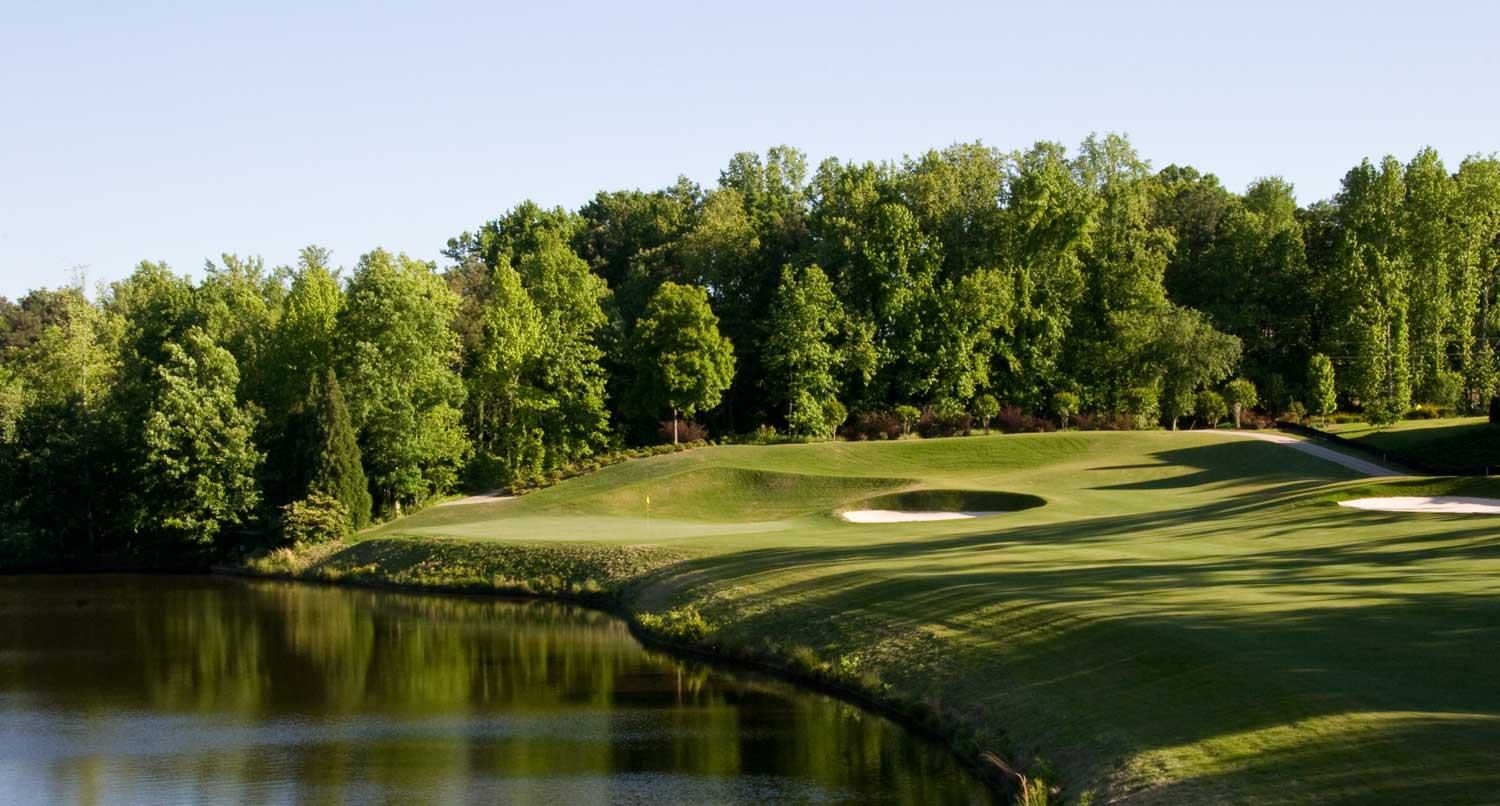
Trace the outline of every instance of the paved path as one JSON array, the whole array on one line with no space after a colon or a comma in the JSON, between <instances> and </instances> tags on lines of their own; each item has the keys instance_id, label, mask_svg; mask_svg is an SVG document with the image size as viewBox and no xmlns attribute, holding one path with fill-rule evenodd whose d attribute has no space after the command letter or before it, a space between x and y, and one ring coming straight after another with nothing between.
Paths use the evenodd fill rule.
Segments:
<instances>
[{"instance_id":1,"label":"paved path","mask_svg":"<svg viewBox=\"0 0 1500 806\"><path fill-rule=\"evenodd\" d=\"M1386 477L1406 475L1381 466L1372 462L1357 458L1323 446L1270 431L1229 431L1222 432L1286 445L1300 451L1343 466L1368 476Z\"/></svg>"}]
</instances>

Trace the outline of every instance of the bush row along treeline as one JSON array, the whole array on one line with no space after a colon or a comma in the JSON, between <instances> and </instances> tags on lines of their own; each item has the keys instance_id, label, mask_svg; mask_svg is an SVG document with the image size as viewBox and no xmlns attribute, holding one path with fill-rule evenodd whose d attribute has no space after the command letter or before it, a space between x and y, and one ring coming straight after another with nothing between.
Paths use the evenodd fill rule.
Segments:
<instances>
[{"instance_id":1,"label":"bush row along treeline","mask_svg":"<svg viewBox=\"0 0 1500 806\"><path fill-rule=\"evenodd\" d=\"M1475 409L1497 394L1496 341L1488 326L1500 268L1500 161L1472 156L1451 173L1433 152L1354 167L1334 200L1299 207L1287 182L1265 178L1238 195L1190 167L1154 171L1121 136L1089 137L1074 154L1052 142L1013 154L969 143L886 164L826 161L809 173L803 154L787 147L736 155L711 189L682 180L664 190L602 192L576 212L525 204L448 242L446 268L375 249L345 274L318 248L305 249L297 266L267 270L259 260L226 256L197 283L150 262L88 300L79 288L37 291L0 307L0 505L7 553L44 558L153 556L281 532L296 536L348 529L458 486L525 484L626 446L671 437L780 432L806 436L907 431L920 416L935 434L965 415L1156 426L1234 406L1327 412L1340 403L1381 421L1398 417L1416 402Z\"/></svg>"}]
</instances>

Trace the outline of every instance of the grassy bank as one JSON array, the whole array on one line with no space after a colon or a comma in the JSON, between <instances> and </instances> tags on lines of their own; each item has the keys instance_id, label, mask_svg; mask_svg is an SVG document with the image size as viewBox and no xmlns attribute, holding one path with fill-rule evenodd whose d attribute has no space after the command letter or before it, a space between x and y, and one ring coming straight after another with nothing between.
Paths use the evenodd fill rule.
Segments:
<instances>
[{"instance_id":1,"label":"grassy bank","mask_svg":"<svg viewBox=\"0 0 1500 806\"><path fill-rule=\"evenodd\" d=\"M1332 424L1320 429L1387 456L1393 461L1412 463L1441 472L1456 473L1482 473L1489 467L1492 474L1500 474L1500 426L1490 424L1485 416L1423 420L1407 420L1384 426L1375 426L1361 422Z\"/></svg>"},{"instance_id":2,"label":"grassy bank","mask_svg":"<svg viewBox=\"0 0 1500 806\"><path fill-rule=\"evenodd\" d=\"M605 597L666 638L787 665L926 714L973 749L987 748L1058 784L1071 802L1199 803L1477 802L1500 787L1500 692L1492 685L1500 666L1488 650L1500 636L1500 544L1494 520L1476 516L1387 514L1339 509L1334 501L1404 483L1360 481L1343 468L1274 444L1216 434L1095 432L916 441L713 448L617 465L511 501L436 508L374 530L351 547L267 559L260 570L401 584ZM913 489L945 490L915 499L961 501L966 490L1039 496L1046 505L975 520L883 525L846 524L833 513ZM1425 479L1429 492L1454 482Z\"/></svg>"}]
</instances>

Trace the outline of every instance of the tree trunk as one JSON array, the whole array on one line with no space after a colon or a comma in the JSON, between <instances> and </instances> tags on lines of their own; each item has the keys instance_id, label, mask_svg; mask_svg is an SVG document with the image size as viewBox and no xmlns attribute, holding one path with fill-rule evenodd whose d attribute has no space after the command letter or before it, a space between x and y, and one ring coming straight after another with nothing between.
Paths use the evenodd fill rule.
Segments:
<instances>
[{"instance_id":1,"label":"tree trunk","mask_svg":"<svg viewBox=\"0 0 1500 806\"><path fill-rule=\"evenodd\" d=\"M1236 430L1241 429L1241 405L1236 404L1233 411L1235 426Z\"/></svg>"},{"instance_id":2,"label":"tree trunk","mask_svg":"<svg viewBox=\"0 0 1500 806\"><path fill-rule=\"evenodd\" d=\"M674 445L678 444L678 411L674 407L673 412L673 443Z\"/></svg>"}]
</instances>

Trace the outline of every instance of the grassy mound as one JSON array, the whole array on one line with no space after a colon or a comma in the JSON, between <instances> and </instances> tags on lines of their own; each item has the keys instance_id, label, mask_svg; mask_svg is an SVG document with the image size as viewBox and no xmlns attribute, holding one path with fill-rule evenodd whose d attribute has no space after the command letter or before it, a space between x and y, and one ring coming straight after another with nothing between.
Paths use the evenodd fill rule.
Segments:
<instances>
[{"instance_id":1,"label":"grassy mound","mask_svg":"<svg viewBox=\"0 0 1500 806\"><path fill-rule=\"evenodd\" d=\"M1337 499L1399 494L1495 495L1484 479L1365 479L1341 466L1277 444L1211 432L1090 432L858 443L723 447L632 461L512 501L428 510L378 529L374 537L422 537L346 555L336 566L418 580L449 567L482 569L471 574L549 579L551 563L563 563L569 580L606 574L591 556L642 564L621 576L622 606L635 613L691 613L725 646L770 647L871 679L873 688L925 704L1032 774L1062 784L1069 801L1153 803L1461 803L1490 801L1500 789L1500 653L1500 532L1468 516L1408 516L1340 509ZM912 489L1036 497L1047 502L997 518L901 524L874 530L849 526L828 513ZM949 503L902 497L896 506L935 508ZM424 544L443 551L412 564ZM961 507L1006 509L964 498Z\"/></svg>"},{"instance_id":2,"label":"grassy mound","mask_svg":"<svg viewBox=\"0 0 1500 806\"><path fill-rule=\"evenodd\" d=\"M875 477L822 475L730 466L695 467L672 475L643 478L612 488L540 503L543 510L626 516L644 515L646 497L650 498L653 517L716 522L753 522L774 521L819 513L852 498L912 483L906 479Z\"/></svg>"},{"instance_id":3,"label":"grassy mound","mask_svg":"<svg viewBox=\"0 0 1500 806\"><path fill-rule=\"evenodd\" d=\"M1047 502L1039 496L997 491L938 489L916 489L884 494L858 502L857 506L851 508L919 512L925 511L948 512L1016 512L1042 506Z\"/></svg>"}]
</instances>

